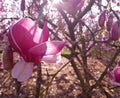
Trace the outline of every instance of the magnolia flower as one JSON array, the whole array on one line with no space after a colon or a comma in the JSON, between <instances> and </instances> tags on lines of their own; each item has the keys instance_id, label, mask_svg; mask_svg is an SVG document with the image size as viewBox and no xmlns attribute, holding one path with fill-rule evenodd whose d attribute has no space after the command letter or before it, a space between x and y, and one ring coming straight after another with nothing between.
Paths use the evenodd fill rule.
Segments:
<instances>
[{"instance_id":1,"label":"magnolia flower","mask_svg":"<svg viewBox=\"0 0 120 98\"><path fill-rule=\"evenodd\" d=\"M48 41L49 35L49 31L47 25L47 23L44 24L43 30L38 27L37 23L32 20L29 18L23 18L21 19L11 27L9 32L8 33L8 37L11 47L15 50L20 54L22 58L15 64L12 70L12 77L16 79L21 82L27 80L32 74L33 69L35 65L37 65L41 62L43 61L49 63L57 63L60 59L60 52L64 46L65 44L65 42L59 41Z\"/></svg>"},{"instance_id":2,"label":"magnolia flower","mask_svg":"<svg viewBox=\"0 0 120 98\"><path fill-rule=\"evenodd\" d=\"M104 27L106 19L106 10L104 10L100 15L98 20L98 24L101 28Z\"/></svg>"},{"instance_id":3,"label":"magnolia flower","mask_svg":"<svg viewBox=\"0 0 120 98\"><path fill-rule=\"evenodd\" d=\"M113 14L111 14L108 16L108 20L106 24L107 30L110 31L112 27L113 21L113 17L114 19Z\"/></svg>"},{"instance_id":4,"label":"magnolia flower","mask_svg":"<svg viewBox=\"0 0 120 98\"><path fill-rule=\"evenodd\" d=\"M118 66L117 66L112 70L114 71L109 71L108 69L107 73L110 79L114 80L110 82L112 83L111 84L115 85L120 86L120 67Z\"/></svg>"},{"instance_id":5,"label":"magnolia flower","mask_svg":"<svg viewBox=\"0 0 120 98\"><path fill-rule=\"evenodd\" d=\"M115 22L112 27L110 34L110 39L113 40L118 40L120 36L120 20L119 20Z\"/></svg>"}]
</instances>

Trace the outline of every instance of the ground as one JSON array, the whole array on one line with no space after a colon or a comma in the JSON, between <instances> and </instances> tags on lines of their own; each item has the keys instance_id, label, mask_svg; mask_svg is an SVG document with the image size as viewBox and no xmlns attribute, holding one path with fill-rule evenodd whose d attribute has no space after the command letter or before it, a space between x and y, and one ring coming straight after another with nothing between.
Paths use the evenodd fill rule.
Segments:
<instances>
[{"instance_id":1,"label":"ground","mask_svg":"<svg viewBox=\"0 0 120 98\"><path fill-rule=\"evenodd\" d=\"M52 83L49 88L47 93L47 97L42 97L45 98L79 98L79 97L81 93L81 88L79 82L79 81L76 76L73 69L70 64L67 64L55 77L52 82ZM9 72L1 70L0 73L0 98L18 98L16 97L15 88L15 84L16 86L14 79L10 76ZM50 83L50 81L55 73L63 66L62 63L60 64L54 64L50 65L46 64L42 64L42 82L41 93ZM21 86L19 98L34 98L35 91L36 75L36 69L35 69L32 75L32 77L28 80L22 83L22 86ZM91 73L95 76L96 79L99 78L100 75L103 71L105 67L102 63L92 58L90 58L89 61L89 65ZM119 87L112 89L113 88L108 86L110 80L106 75L105 80L103 80L104 87L106 91L110 93L113 97L114 98L119 98ZM107 98L104 93L99 90L99 88L97 88L93 90L92 94L92 98ZM81 67L79 70L83 71L82 70ZM92 85L92 80L91 83Z\"/></svg>"}]
</instances>

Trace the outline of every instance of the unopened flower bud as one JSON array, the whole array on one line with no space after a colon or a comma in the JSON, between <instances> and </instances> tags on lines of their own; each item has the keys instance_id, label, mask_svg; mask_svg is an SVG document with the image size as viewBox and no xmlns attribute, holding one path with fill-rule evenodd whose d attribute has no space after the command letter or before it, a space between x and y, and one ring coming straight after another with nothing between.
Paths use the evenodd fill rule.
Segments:
<instances>
[{"instance_id":1,"label":"unopened flower bud","mask_svg":"<svg viewBox=\"0 0 120 98\"><path fill-rule=\"evenodd\" d=\"M110 39L113 40L118 40L120 35L120 20L119 20L115 22L112 27L110 34Z\"/></svg>"},{"instance_id":2,"label":"unopened flower bud","mask_svg":"<svg viewBox=\"0 0 120 98\"><path fill-rule=\"evenodd\" d=\"M24 11L25 9L25 0L21 0L21 11Z\"/></svg>"},{"instance_id":3,"label":"unopened flower bud","mask_svg":"<svg viewBox=\"0 0 120 98\"><path fill-rule=\"evenodd\" d=\"M4 68L4 69L8 70L13 68L13 52L10 46L8 46L3 50L2 57L2 61Z\"/></svg>"},{"instance_id":4,"label":"unopened flower bud","mask_svg":"<svg viewBox=\"0 0 120 98\"><path fill-rule=\"evenodd\" d=\"M110 31L112 27L113 21L113 14L110 14L108 18L108 20L106 24L106 27L108 31Z\"/></svg>"},{"instance_id":5,"label":"unopened flower bud","mask_svg":"<svg viewBox=\"0 0 120 98\"><path fill-rule=\"evenodd\" d=\"M113 3L116 3L116 0L112 0Z\"/></svg>"},{"instance_id":6,"label":"unopened flower bud","mask_svg":"<svg viewBox=\"0 0 120 98\"><path fill-rule=\"evenodd\" d=\"M106 10L104 10L100 15L98 21L99 26L102 28L104 27L106 19Z\"/></svg>"}]
</instances>

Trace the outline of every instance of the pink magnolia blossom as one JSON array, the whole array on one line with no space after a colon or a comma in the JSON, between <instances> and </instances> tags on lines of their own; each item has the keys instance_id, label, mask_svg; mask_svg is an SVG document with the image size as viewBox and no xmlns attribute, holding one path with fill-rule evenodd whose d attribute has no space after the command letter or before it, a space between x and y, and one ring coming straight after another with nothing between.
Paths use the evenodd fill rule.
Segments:
<instances>
[{"instance_id":1,"label":"pink magnolia blossom","mask_svg":"<svg viewBox=\"0 0 120 98\"><path fill-rule=\"evenodd\" d=\"M11 47L15 50L20 54L22 58L15 64L12 70L12 74L13 78L15 78L19 81L24 81L28 79L32 74L32 73L34 66L34 65L38 65L39 63L43 61L49 63L57 63L60 59L60 52L64 46L65 44L65 42L59 41L48 41L49 35L49 31L47 25L47 23L44 23L44 25L43 30L38 27L37 23L32 20L29 18L23 18L21 19L11 27L9 32L8 33L8 37Z\"/></svg>"},{"instance_id":2,"label":"pink magnolia blossom","mask_svg":"<svg viewBox=\"0 0 120 98\"><path fill-rule=\"evenodd\" d=\"M114 71L109 71L109 69L107 73L109 77L109 78L113 80L112 82L111 80L111 84L115 85L120 86L120 67L118 66L117 66L112 70Z\"/></svg>"}]
</instances>

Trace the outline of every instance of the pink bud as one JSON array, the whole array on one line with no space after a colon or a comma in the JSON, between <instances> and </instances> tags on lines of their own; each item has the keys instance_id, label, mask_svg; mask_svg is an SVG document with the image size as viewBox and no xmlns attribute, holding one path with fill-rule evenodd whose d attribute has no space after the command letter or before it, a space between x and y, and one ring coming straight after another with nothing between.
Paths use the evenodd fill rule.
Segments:
<instances>
[{"instance_id":1,"label":"pink bud","mask_svg":"<svg viewBox=\"0 0 120 98\"><path fill-rule=\"evenodd\" d=\"M100 15L98 21L98 23L101 28L104 27L106 19L106 10L104 10Z\"/></svg>"},{"instance_id":2,"label":"pink bud","mask_svg":"<svg viewBox=\"0 0 120 98\"><path fill-rule=\"evenodd\" d=\"M108 20L106 24L108 32L109 31L110 31L112 27L113 21L113 17L114 19L113 14L110 14L108 18Z\"/></svg>"},{"instance_id":3,"label":"pink bud","mask_svg":"<svg viewBox=\"0 0 120 98\"><path fill-rule=\"evenodd\" d=\"M92 20L93 19L96 17L94 14L90 14L89 16Z\"/></svg>"},{"instance_id":4,"label":"pink bud","mask_svg":"<svg viewBox=\"0 0 120 98\"><path fill-rule=\"evenodd\" d=\"M110 39L113 40L118 40L119 39L120 31L120 20L119 20L115 22L112 27L110 35Z\"/></svg>"},{"instance_id":5,"label":"pink bud","mask_svg":"<svg viewBox=\"0 0 120 98\"><path fill-rule=\"evenodd\" d=\"M21 0L21 11L24 11L25 9L25 0Z\"/></svg>"},{"instance_id":6,"label":"pink bud","mask_svg":"<svg viewBox=\"0 0 120 98\"><path fill-rule=\"evenodd\" d=\"M118 2L117 4L118 8L120 6L120 2Z\"/></svg>"},{"instance_id":7,"label":"pink bud","mask_svg":"<svg viewBox=\"0 0 120 98\"><path fill-rule=\"evenodd\" d=\"M6 69L7 70L12 69L13 65L13 54L12 50L10 46L8 46L3 50L2 57L2 62L5 70Z\"/></svg>"},{"instance_id":8,"label":"pink bud","mask_svg":"<svg viewBox=\"0 0 120 98\"><path fill-rule=\"evenodd\" d=\"M112 0L113 3L116 3L116 0Z\"/></svg>"}]
</instances>

